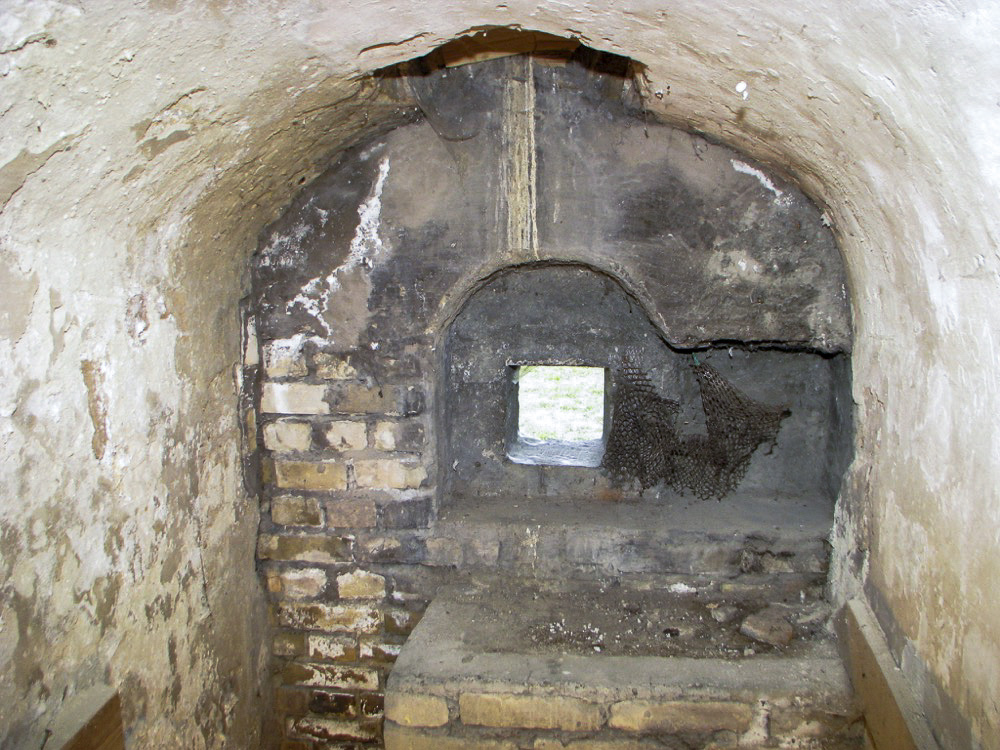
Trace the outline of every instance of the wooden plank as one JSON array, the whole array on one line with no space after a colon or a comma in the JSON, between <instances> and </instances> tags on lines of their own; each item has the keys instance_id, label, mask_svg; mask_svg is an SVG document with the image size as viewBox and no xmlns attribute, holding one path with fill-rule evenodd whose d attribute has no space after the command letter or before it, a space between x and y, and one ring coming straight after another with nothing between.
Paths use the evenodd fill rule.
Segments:
<instances>
[{"instance_id":1,"label":"wooden plank","mask_svg":"<svg viewBox=\"0 0 1000 750\"><path fill-rule=\"evenodd\" d=\"M124 732L121 711L121 703L119 694L115 693L112 697L70 741L63 750L125 750Z\"/></svg>"},{"instance_id":2,"label":"wooden plank","mask_svg":"<svg viewBox=\"0 0 1000 750\"><path fill-rule=\"evenodd\" d=\"M870 738L875 750L938 750L939 746L933 737L914 696L893 658L877 621L865 602L855 599L846 605L846 623L851 681L861 704Z\"/></svg>"},{"instance_id":3,"label":"wooden plank","mask_svg":"<svg viewBox=\"0 0 1000 750\"><path fill-rule=\"evenodd\" d=\"M98 685L70 698L60 712L45 750L125 750L125 740L120 695L108 685Z\"/></svg>"}]
</instances>

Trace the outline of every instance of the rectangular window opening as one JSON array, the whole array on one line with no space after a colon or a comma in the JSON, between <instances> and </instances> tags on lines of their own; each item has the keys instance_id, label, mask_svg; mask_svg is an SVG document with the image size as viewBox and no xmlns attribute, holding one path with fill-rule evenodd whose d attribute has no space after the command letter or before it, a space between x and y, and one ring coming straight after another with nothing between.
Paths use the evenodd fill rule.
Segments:
<instances>
[{"instance_id":1,"label":"rectangular window opening","mask_svg":"<svg viewBox=\"0 0 1000 750\"><path fill-rule=\"evenodd\" d=\"M516 463L542 465L585 466L592 467L599 466L603 457L606 428L606 369L597 367L531 364L514 367L513 374L515 403L511 404L517 415L516 425L509 423L508 457Z\"/></svg>"}]
</instances>

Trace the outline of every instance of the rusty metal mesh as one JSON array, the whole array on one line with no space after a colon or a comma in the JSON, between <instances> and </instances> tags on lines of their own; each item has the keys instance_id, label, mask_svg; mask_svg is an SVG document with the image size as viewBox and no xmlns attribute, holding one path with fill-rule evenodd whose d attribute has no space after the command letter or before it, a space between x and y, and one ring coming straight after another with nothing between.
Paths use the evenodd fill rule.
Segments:
<instances>
[{"instance_id":1,"label":"rusty metal mesh","mask_svg":"<svg viewBox=\"0 0 1000 750\"><path fill-rule=\"evenodd\" d=\"M754 401L725 380L717 370L704 362L691 366L699 386L708 434L681 436L675 423L681 406L678 402L658 395L650 379L637 365L632 355L625 355L616 375L612 422L602 465L617 479L637 482L644 491L662 481L681 494L688 490L701 499L722 498L736 488L747 471L753 452L763 443L774 444L782 421L791 412Z\"/></svg>"}]
</instances>

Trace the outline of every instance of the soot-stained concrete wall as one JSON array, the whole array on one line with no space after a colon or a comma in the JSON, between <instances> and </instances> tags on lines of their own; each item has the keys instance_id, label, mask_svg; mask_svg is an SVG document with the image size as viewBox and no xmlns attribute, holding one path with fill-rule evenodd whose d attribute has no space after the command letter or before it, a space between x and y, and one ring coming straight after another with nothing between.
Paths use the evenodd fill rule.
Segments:
<instances>
[{"instance_id":1,"label":"soot-stained concrete wall","mask_svg":"<svg viewBox=\"0 0 1000 750\"><path fill-rule=\"evenodd\" d=\"M536 64L531 57L515 57L437 71L390 85L404 107L418 105L432 115L353 152L302 195L265 243L260 264L261 330L266 337L315 336L340 349L365 348L438 333L441 307L448 311L488 274L513 263L553 259L586 263L624 280L671 343L688 346L720 341L775 342L832 353L850 349L850 324L843 262L820 213L795 188L729 149L644 118L632 78L590 72L585 60L565 66ZM366 303L371 312L367 322L356 314Z\"/></svg>"},{"instance_id":2,"label":"soot-stained concrete wall","mask_svg":"<svg viewBox=\"0 0 1000 750\"><path fill-rule=\"evenodd\" d=\"M382 695L394 655L447 573L498 564L499 544L484 537L466 544L438 522L438 514L470 497L572 495L587 499L636 499L595 470L514 465L504 453L510 359L573 361L608 367L631 345L668 395L680 396L694 415L697 389L668 343L778 343L791 349L842 352L850 342L842 260L818 210L795 189L733 151L642 118L632 79L593 70L586 59L537 67L532 58L512 57L414 77L385 74L386 96L395 97L403 125L348 149L260 238L250 309L263 356L258 422L264 450L260 563L271 596L275 635L276 731L295 741L377 740ZM740 352L721 367L740 387L775 403L790 399L795 414L783 436L790 449L761 458L747 484L756 493L804 495L830 512L829 482L838 483L843 464L831 467L828 446L849 444L850 428L834 430L833 397L847 387L846 373L816 352ZM569 118L580 153L566 152L562 143ZM581 163L588 148L603 154L599 169ZM654 169L632 152L648 140ZM546 182L545 158L563 166ZM716 317L712 311L724 298L733 302Z\"/></svg>"},{"instance_id":3,"label":"soot-stained concrete wall","mask_svg":"<svg viewBox=\"0 0 1000 750\"><path fill-rule=\"evenodd\" d=\"M0 460L3 464L3 591L47 592L13 614L3 611L3 735L39 738L62 699L58 682L72 688L95 675L84 653L112 662L111 678L142 711L128 710L129 727L149 747L225 745L220 734L205 739L190 719L225 670L247 691L228 720L226 736L247 737L259 711L252 698L253 671L216 662L234 644L253 590L251 571L232 566L253 543L252 518L224 480L199 484L198 503L248 521L239 529L221 521L199 546L190 524L167 556L149 488L171 476L204 477L206 455L188 429L167 463L135 453L158 442L127 424L178 424L191 415L229 447L236 398L224 385L237 351L211 334L229 328L256 233L345 148L397 116L395 105L379 98L364 76L487 25L540 29L639 60L648 117L707 134L785 172L826 210L847 263L854 325L852 376L857 428L854 458L832 539L835 595L876 598L900 660L946 746L1000 744L996 530L1000 524L998 355L1000 124L989 82L1000 80L1000 8L973 0L913 4L889 0L749 3L635 2L627 7L567 2L315 4L309 0L248 0L242 3L13 0L2 6L0 77L7 104L0 114L0 240L3 262L0 319ZM146 607L171 588L168 560L196 561L200 556L225 579L210 627L193 627L193 585L154 626L143 622ZM103 460L94 458L88 391L80 362L105 357L133 365L104 379L109 426ZM134 568L139 572L106 605L106 627L57 592L68 580L87 593L106 575ZM127 346L125 301L146 298L147 340L163 336L143 357ZM176 708L166 687L174 683L167 645L171 634L203 656L188 670ZM115 561L100 556L100 542L79 553L64 541L121 531L131 541ZM103 493L92 516L88 497L109 483L117 492ZM11 669L19 643L36 643Z\"/></svg>"}]
</instances>

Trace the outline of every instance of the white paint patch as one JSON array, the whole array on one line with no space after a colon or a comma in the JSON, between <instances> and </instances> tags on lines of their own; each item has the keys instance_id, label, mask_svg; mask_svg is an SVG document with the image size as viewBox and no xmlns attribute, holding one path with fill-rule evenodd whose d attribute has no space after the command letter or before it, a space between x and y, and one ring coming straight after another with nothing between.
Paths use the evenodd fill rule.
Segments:
<instances>
[{"instance_id":1,"label":"white paint patch","mask_svg":"<svg viewBox=\"0 0 1000 750\"><path fill-rule=\"evenodd\" d=\"M302 307L305 312L323 325L328 335L331 331L321 315L325 309L329 294L329 289L323 290L323 277L316 277L303 286L299 294L287 303L286 312L291 313L297 305ZM323 305L321 310L321 300Z\"/></svg>"},{"instance_id":2,"label":"white paint patch","mask_svg":"<svg viewBox=\"0 0 1000 750\"><path fill-rule=\"evenodd\" d=\"M308 225L303 222L294 227L290 234L276 235L262 252L260 262L263 267L270 267L282 269L293 268L301 261L301 254L300 247L303 240L311 231Z\"/></svg>"},{"instance_id":3,"label":"white paint patch","mask_svg":"<svg viewBox=\"0 0 1000 750\"><path fill-rule=\"evenodd\" d=\"M276 361L283 360L290 360L300 355L304 345L309 342L322 343L322 338L315 336L308 336L304 333L300 332L289 338L273 340L267 343L268 357Z\"/></svg>"},{"instance_id":4,"label":"white paint patch","mask_svg":"<svg viewBox=\"0 0 1000 750\"><path fill-rule=\"evenodd\" d=\"M668 587L668 591L675 594L685 594L696 593L697 589L682 582L677 582Z\"/></svg>"},{"instance_id":5,"label":"white paint patch","mask_svg":"<svg viewBox=\"0 0 1000 750\"><path fill-rule=\"evenodd\" d=\"M760 170L736 159L730 159L731 163L735 171L751 176L757 179L763 187L775 195L775 202L783 205L787 203L788 199L784 197L784 191L777 188L769 177Z\"/></svg>"},{"instance_id":6,"label":"white paint patch","mask_svg":"<svg viewBox=\"0 0 1000 750\"><path fill-rule=\"evenodd\" d=\"M735 91L740 94L745 101L748 97L748 86L745 81L741 81L735 85Z\"/></svg>"},{"instance_id":7,"label":"white paint patch","mask_svg":"<svg viewBox=\"0 0 1000 750\"><path fill-rule=\"evenodd\" d=\"M361 266L369 269L373 267L375 259L384 248L384 243L378 233L378 229L381 219L381 197L390 168L389 158L385 157L380 163L378 176L370 195L358 208L359 221L345 262L325 277L316 277L303 286L299 294L286 304L286 312L291 313L296 305L300 306L323 326L329 337L331 331L323 316L328 309L330 295L341 288L339 276Z\"/></svg>"},{"instance_id":8,"label":"white paint patch","mask_svg":"<svg viewBox=\"0 0 1000 750\"><path fill-rule=\"evenodd\" d=\"M255 317L251 315L245 320L243 342L243 360L245 366L253 366L259 364L258 342Z\"/></svg>"},{"instance_id":9,"label":"white paint patch","mask_svg":"<svg viewBox=\"0 0 1000 750\"><path fill-rule=\"evenodd\" d=\"M358 207L359 223L351 243L349 255L345 263L338 271L351 269L361 263L371 268L373 259L383 248L383 243L377 232L381 217L381 197L390 167L389 158L385 157L380 164L379 174L371 196Z\"/></svg>"}]
</instances>

